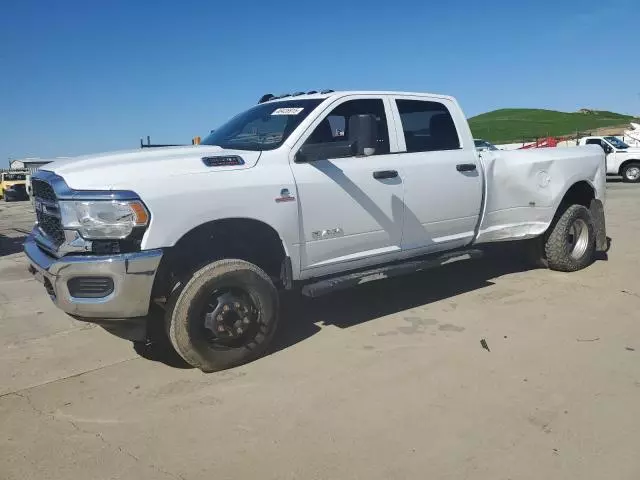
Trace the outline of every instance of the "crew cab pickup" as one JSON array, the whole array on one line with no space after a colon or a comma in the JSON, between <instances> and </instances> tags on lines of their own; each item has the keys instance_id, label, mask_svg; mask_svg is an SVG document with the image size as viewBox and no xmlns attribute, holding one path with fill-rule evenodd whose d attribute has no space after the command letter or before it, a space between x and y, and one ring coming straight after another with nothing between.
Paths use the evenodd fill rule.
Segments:
<instances>
[{"instance_id":1,"label":"crew cab pickup","mask_svg":"<svg viewBox=\"0 0 640 480\"><path fill-rule=\"evenodd\" d=\"M590 136L579 139L579 145L598 145L603 149L606 155L607 174L612 175L621 175L624 182L640 182L640 148L630 146L621 140L614 136Z\"/></svg>"},{"instance_id":2,"label":"crew cab pickup","mask_svg":"<svg viewBox=\"0 0 640 480\"><path fill-rule=\"evenodd\" d=\"M265 352L277 329L280 291L294 289L311 296L480 254L484 246L497 242L522 240L536 260L552 269L568 272L586 268L607 245L603 208L605 192L605 161L602 149L593 146L558 149L477 152L466 118L454 97L420 93L323 91L277 97L265 95L260 102L213 131L200 145L100 154L50 163L32 177L37 223L24 245L31 270L61 310L90 321L146 316L152 303L162 305L170 341L185 361L207 372L248 362Z\"/></svg>"}]
</instances>

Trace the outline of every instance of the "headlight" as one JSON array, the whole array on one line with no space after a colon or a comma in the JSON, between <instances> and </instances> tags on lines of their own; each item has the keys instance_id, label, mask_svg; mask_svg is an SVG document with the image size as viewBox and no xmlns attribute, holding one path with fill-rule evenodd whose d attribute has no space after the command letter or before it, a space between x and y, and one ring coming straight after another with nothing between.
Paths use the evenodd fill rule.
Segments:
<instances>
[{"instance_id":1,"label":"headlight","mask_svg":"<svg viewBox=\"0 0 640 480\"><path fill-rule=\"evenodd\" d=\"M59 201L61 220L63 228L77 230L85 239L124 239L132 233L134 227L147 225L150 216L141 201Z\"/></svg>"}]
</instances>

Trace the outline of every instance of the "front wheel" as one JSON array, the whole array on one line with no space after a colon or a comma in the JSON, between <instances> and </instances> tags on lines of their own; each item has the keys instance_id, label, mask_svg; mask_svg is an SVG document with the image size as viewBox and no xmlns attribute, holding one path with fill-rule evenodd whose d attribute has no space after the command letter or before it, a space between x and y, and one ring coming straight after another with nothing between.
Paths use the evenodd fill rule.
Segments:
<instances>
[{"instance_id":1,"label":"front wheel","mask_svg":"<svg viewBox=\"0 0 640 480\"><path fill-rule=\"evenodd\" d=\"M624 166L621 172L622 177L624 182L633 183L640 182L640 162L634 162Z\"/></svg>"},{"instance_id":2,"label":"front wheel","mask_svg":"<svg viewBox=\"0 0 640 480\"><path fill-rule=\"evenodd\" d=\"M570 205L563 213L553 227L545 243L545 254L548 265L552 270L571 272L583 269L594 261L596 247L595 228L591 213L587 208L581 205Z\"/></svg>"},{"instance_id":3,"label":"front wheel","mask_svg":"<svg viewBox=\"0 0 640 480\"><path fill-rule=\"evenodd\" d=\"M170 301L166 316L169 337L173 346L181 357L191 365L206 372L222 370L249 362L261 356L267 349L276 331L278 320L278 293L269 276L262 270L249 262L234 259L216 261L195 272L185 286Z\"/></svg>"}]
</instances>

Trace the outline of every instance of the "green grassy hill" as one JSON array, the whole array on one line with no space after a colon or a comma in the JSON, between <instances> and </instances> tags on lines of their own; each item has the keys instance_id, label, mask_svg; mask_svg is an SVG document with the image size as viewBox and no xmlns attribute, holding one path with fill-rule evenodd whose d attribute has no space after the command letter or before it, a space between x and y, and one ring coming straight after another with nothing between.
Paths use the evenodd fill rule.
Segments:
<instances>
[{"instance_id":1,"label":"green grassy hill","mask_svg":"<svg viewBox=\"0 0 640 480\"><path fill-rule=\"evenodd\" d=\"M538 137L572 135L577 131L587 133L598 128L624 126L631 121L637 121L634 117L606 111L590 111L586 113L575 112L571 113L539 109L500 109L473 117L468 121L475 138L482 138L495 143L504 143L522 141L522 139L533 139Z\"/></svg>"}]
</instances>

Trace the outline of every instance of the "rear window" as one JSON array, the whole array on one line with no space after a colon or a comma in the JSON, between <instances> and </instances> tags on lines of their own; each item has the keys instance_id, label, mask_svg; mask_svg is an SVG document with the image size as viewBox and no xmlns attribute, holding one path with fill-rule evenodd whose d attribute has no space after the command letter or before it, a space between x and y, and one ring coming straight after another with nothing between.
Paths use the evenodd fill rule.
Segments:
<instances>
[{"instance_id":1,"label":"rear window","mask_svg":"<svg viewBox=\"0 0 640 480\"><path fill-rule=\"evenodd\" d=\"M401 119L407 152L423 152L460 149L460 143L456 128L450 113L444 104L437 102L414 100L404 100L398 99L396 102Z\"/></svg>"}]
</instances>

